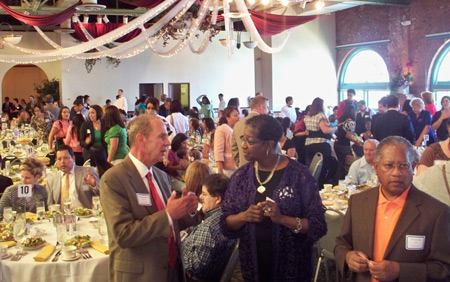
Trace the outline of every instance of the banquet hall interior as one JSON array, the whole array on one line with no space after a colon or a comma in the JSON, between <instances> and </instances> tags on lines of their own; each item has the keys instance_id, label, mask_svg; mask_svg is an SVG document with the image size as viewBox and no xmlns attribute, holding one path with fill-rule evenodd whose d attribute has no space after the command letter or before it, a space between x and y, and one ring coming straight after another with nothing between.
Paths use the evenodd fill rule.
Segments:
<instances>
[{"instance_id":1,"label":"banquet hall interior","mask_svg":"<svg viewBox=\"0 0 450 282\"><path fill-rule=\"evenodd\" d=\"M445 54L450 24L446 19L449 13L449 4L446 0L424 1L411 0L361 1L323 1L325 5L322 9L316 9L316 1L289 1L287 7L277 0L267 6L254 4L248 8L262 13L301 17L307 17L307 22L283 32L288 27L281 27L274 36L263 36L271 26L262 21L260 31L254 31L253 39L240 18L231 18L231 26L227 33L224 17L219 17L224 11L219 8L215 32L201 54L194 53L188 44L179 47L183 37L168 35L165 41L162 37L151 47L135 44L114 55L121 60L116 66L111 58L87 61L79 50L71 51L70 47L79 47L87 41L77 23L73 21L51 26L43 25L40 29L48 39L44 39L36 29L16 19L2 10L0 29L4 35L11 33L22 35L22 41L13 48L4 43L0 52L0 76L2 80L2 97L9 96L26 99L35 92L33 85L45 79L55 79L59 80L62 103L71 105L77 95L91 95L91 104L103 105L105 100L114 98L119 88L124 90L124 95L130 102L143 93L156 90L157 99L160 93L175 93L181 84L187 85L188 93L184 103L192 107L200 94L207 94L216 108L218 103L217 93L223 93L226 100L232 97L239 97L242 107L248 106L248 97L259 91L269 98L271 110L278 111L284 104L284 96L296 97L295 106L302 110L317 96L321 96L329 107L344 99L345 88L361 88L357 100L367 98L372 90L377 97L369 100L369 105L374 108L379 98L389 92L389 78L410 71L415 80L410 87L410 93L419 93L426 89L443 88L442 83L437 83L437 67ZM128 1L98 1L98 6L106 9L85 12L74 9L80 23L87 27L106 25L124 26L132 24L147 9L130 5ZM49 1L42 5L32 0L27 8L27 1L3 1L3 3L21 13L34 8L36 16L60 13L75 5L77 1ZM361 51L375 51L366 58L360 58L368 64L355 66L360 76L344 76L352 58ZM245 41L257 41L256 34L267 41L266 53L257 47L251 50L243 45ZM206 34L200 30L191 39L194 50L199 50L204 42ZM62 47L58 54L45 57L40 52L55 50L49 43ZM370 64L379 66L379 60L382 65L372 74ZM111 43L108 36L104 35L103 42ZM29 73L30 79L24 79L24 73ZM124 43L115 43L110 46L118 46ZM88 49L91 54L99 51ZM28 53L19 50L26 47ZM96 32L93 36L102 35Z\"/></svg>"},{"instance_id":2,"label":"banquet hall interior","mask_svg":"<svg viewBox=\"0 0 450 282\"><path fill-rule=\"evenodd\" d=\"M30 96L36 96L44 82L51 82L62 104L71 108L82 96L89 95L89 104L103 106L108 99L114 104L121 90L128 103L128 119L135 119L135 101L141 98L161 98L164 94L173 100L179 100L184 109L203 108L201 95L206 95L215 110L214 123L218 123L219 93L227 101L238 97L241 109L250 110L251 102L260 91L268 101L270 115L280 117L289 97L293 97L293 107L302 112L317 98L322 98L326 117L347 97L347 90L353 89L354 101L362 101L376 113L382 98L392 94L406 94L409 98L420 97L420 92L429 91L437 108L441 108L441 99L450 95L450 0L0 0L0 97L29 101ZM106 230L98 237L99 223L92 224L89 217L82 214L79 227L92 233L99 239L91 253L81 252L72 264L72 276L61 281L106 281L109 253ZM337 264L326 262L334 259L333 250L326 254L318 248L313 251L314 267L319 266L320 272L311 272L313 281L328 281L338 276ZM333 179L333 185L320 182L320 167L313 186L322 190L318 201L329 208L336 208L336 201L327 201L325 192L336 198L342 219L350 202L339 201L337 194L342 192L340 179ZM22 281L33 281L13 263L6 261L5 281L14 281L22 274ZM30 266L30 272L44 278L53 264L49 261L43 263L45 271L39 268L30 255L21 262ZM229 276L224 281L244 281L235 260ZM332 246L340 228L327 221L328 227L334 230L332 241ZM214 162L214 144L203 161ZM296 218L298 225L290 230L297 234L302 227L300 218ZM279 163L279 156L268 180L272 177ZM250 146L243 132L240 140ZM99 185L101 176L87 190ZM171 120L162 118L168 130ZM121 126L126 138L130 139L125 126ZM302 156L297 153L291 158L300 161ZM56 165L46 171L58 172ZM97 118L107 115L105 108ZM59 243L52 230L51 239ZM294 129L295 120L286 127ZM308 166L313 164L315 159L309 158ZM47 281L60 281L56 276ZM52 251L44 261L54 256ZM195 156L188 155L192 164ZM131 144L125 145L128 154ZM239 241L233 246L238 250ZM53 227L50 219L47 226Z\"/></svg>"}]
</instances>

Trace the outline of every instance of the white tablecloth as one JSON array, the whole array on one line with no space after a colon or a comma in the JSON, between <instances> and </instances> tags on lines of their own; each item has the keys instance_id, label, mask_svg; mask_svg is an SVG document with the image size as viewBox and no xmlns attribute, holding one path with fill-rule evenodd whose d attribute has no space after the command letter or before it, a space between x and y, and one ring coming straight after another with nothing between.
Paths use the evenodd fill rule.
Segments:
<instances>
[{"instance_id":1,"label":"white tablecloth","mask_svg":"<svg viewBox=\"0 0 450 282\"><path fill-rule=\"evenodd\" d=\"M3 278L4 282L29 282L33 281L52 282L108 282L108 260L109 256L101 253L91 248L87 248L93 259L85 259L81 258L75 261L63 261L60 255L58 262L51 262L56 252L49 258L47 262L35 262L33 258L40 250L28 251L28 254L19 261L10 261L10 258L1 261ZM89 219L81 219L77 224L77 230L74 234L83 235L90 235L93 241L101 240L97 230L89 223ZM40 229L46 230L42 237L51 245L56 245L56 230L52 223L34 224ZM14 254L17 250L13 247L8 250Z\"/></svg>"}]
</instances>

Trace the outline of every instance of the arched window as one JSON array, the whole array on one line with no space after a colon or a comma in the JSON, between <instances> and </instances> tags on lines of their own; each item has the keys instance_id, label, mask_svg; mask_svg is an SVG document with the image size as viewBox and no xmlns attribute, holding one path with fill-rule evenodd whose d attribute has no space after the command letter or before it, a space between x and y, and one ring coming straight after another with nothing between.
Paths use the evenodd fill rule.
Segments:
<instances>
[{"instance_id":1,"label":"arched window","mask_svg":"<svg viewBox=\"0 0 450 282\"><path fill-rule=\"evenodd\" d=\"M390 93L389 88L389 75L386 64L381 56L375 51L368 49L359 49L352 52L345 61L343 65L339 81L340 97L340 101L346 99L346 91L351 88L356 90L355 100L365 100L367 105L371 108L377 108L379 100Z\"/></svg>"},{"instance_id":2,"label":"arched window","mask_svg":"<svg viewBox=\"0 0 450 282\"><path fill-rule=\"evenodd\" d=\"M439 111L441 106L440 103L442 96L450 96L450 40L441 49L436 56L435 62L432 67L431 84L431 90L434 94L435 103Z\"/></svg>"}]
</instances>

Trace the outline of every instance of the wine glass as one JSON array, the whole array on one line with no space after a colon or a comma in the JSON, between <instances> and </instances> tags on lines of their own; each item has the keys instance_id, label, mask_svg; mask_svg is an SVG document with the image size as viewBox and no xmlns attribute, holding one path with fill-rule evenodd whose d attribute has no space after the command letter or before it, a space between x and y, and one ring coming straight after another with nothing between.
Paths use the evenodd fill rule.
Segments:
<instances>
[{"instance_id":1,"label":"wine glass","mask_svg":"<svg viewBox=\"0 0 450 282\"><path fill-rule=\"evenodd\" d=\"M4 221L6 224L10 224L12 221L13 220L12 207L5 207L3 210L3 217Z\"/></svg>"},{"instance_id":2,"label":"wine glass","mask_svg":"<svg viewBox=\"0 0 450 282\"><path fill-rule=\"evenodd\" d=\"M36 205L36 213L37 217L41 220L44 218L45 212L45 205L44 201L39 201Z\"/></svg>"},{"instance_id":3,"label":"wine glass","mask_svg":"<svg viewBox=\"0 0 450 282\"><path fill-rule=\"evenodd\" d=\"M95 213L95 215L98 215L100 203L100 197L98 196L93 196L92 199L92 205L93 203L92 207Z\"/></svg>"},{"instance_id":4,"label":"wine glass","mask_svg":"<svg viewBox=\"0 0 450 282\"><path fill-rule=\"evenodd\" d=\"M109 243L105 240L105 236L107 233L107 227L106 222L104 218L105 217L99 217L98 220L98 233L100 234L101 238L101 242L105 245Z\"/></svg>"},{"instance_id":5,"label":"wine glass","mask_svg":"<svg viewBox=\"0 0 450 282\"><path fill-rule=\"evenodd\" d=\"M68 214L72 213L71 212L72 202L70 198L71 197L64 199L63 204L64 202L64 212Z\"/></svg>"}]
</instances>

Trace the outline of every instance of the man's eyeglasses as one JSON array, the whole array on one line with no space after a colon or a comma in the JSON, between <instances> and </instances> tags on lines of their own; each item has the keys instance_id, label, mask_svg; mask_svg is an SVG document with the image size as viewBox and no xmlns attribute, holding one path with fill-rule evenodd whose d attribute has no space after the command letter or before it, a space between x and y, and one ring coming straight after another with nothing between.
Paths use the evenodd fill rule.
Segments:
<instances>
[{"instance_id":1,"label":"man's eyeglasses","mask_svg":"<svg viewBox=\"0 0 450 282\"><path fill-rule=\"evenodd\" d=\"M258 140L260 141L251 141L247 139L243 136L241 136L240 139L243 144L244 142L248 144L250 146L252 146L265 141Z\"/></svg>"},{"instance_id":2,"label":"man's eyeglasses","mask_svg":"<svg viewBox=\"0 0 450 282\"><path fill-rule=\"evenodd\" d=\"M383 164L382 166L386 171L390 171L394 169L396 166L399 170L404 171L409 170L411 169L411 165L408 163L400 164L396 165L391 163L386 163L388 164Z\"/></svg>"}]
</instances>

